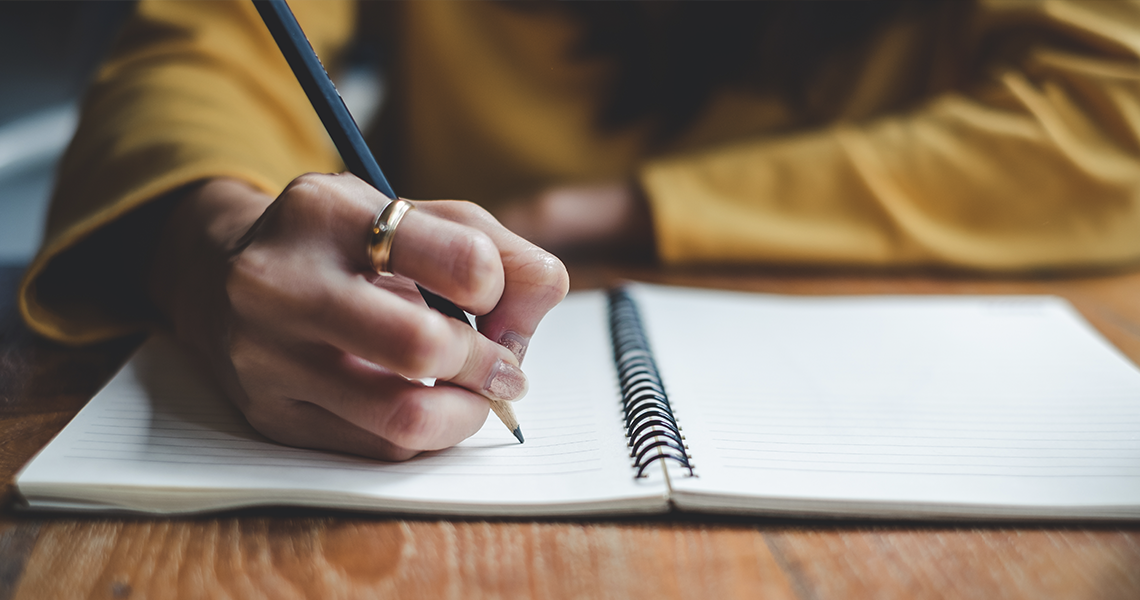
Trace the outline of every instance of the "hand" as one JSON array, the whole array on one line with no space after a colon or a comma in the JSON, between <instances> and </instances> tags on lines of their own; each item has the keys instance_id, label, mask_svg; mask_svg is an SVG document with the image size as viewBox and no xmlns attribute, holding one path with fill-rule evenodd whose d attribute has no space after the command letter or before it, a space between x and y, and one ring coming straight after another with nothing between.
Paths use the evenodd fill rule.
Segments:
<instances>
[{"instance_id":1,"label":"hand","mask_svg":"<svg viewBox=\"0 0 1140 600\"><path fill-rule=\"evenodd\" d=\"M467 202L416 202L396 231L389 265L396 277L379 277L372 272L367 257L368 224L388 200L353 175L302 175L275 200L236 180L211 180L189 191L175 205L165 227L150 277L151 297L170 320L176 336L206 363L250 423L265 436L289 445L335 450L390 460L403 460L423 451L449 447L477 431L487 417L489 396L512 401L525 393L526 381L519 367L531 335L546 312L565 296L569 278L558 259L506 230L485 211ZM416 281L477 316L478 331L427 308L414 287ZM435 388L406 379L437 377Z\"/></svg>"},{"instance_id":2,"label":"hand","mask_svg":"<svg viewBox=\"0 0 1140 600\"><path fill-rule=\"evenodd\" d=\"M635 185L628 183L608 183L604 184L554 187L510 204L496 215L504 226L528 240L561 256L569 257L606 258L624 260L652 260L656 257L652 222L648 201Z\"/></svg>"}]
</instances>

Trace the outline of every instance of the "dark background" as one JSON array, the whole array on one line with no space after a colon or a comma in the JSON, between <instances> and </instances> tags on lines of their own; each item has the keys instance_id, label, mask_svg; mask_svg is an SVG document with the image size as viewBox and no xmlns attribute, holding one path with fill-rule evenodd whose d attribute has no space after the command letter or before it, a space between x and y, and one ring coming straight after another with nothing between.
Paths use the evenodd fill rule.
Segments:
<instances>
[{"instance_id":1,"label":"dark background","mask_svg":"<svg viewBox=\"0 0 1140 600\"><path fill-rule=\"evenodd\" d=\"M76 103L84 87L121 24L134 6L130 1L40 1L19 0L0 2L0 265L8 269L28 262L40 240L43 216L55 163L73 127Z\"/></svg>"},{"instance_id":2,"label":"dark background","mask_svg":"<svg viewBox=\"0 0 1140 600\"><path fill-rule=\"evenodd\" d=\"M16 0L0 2L0 84L4 91L0 98L0 125L50 104L71 100L79 93L123 19L132 10L133 1L56 1Z\"/></svg>"},{"instance_id":3,"label":"dark background","mask_svg":"<svg viewBox=\"0 0 1140 600\"><path fill-rule=\"evenodd\" d=\"M134 7L132 1L51 1L18 0L0 2L0 316L4 321L11 315L14 291L19 275L39 244L56 162L74 126L77 103L82 91L122 23Z\"/></svg>"},{"instance_id":4,"label":"dark background","mask_svg":"<svg viewBox=\"0 0 1140 600\"><path fill-rule=\"evenodd\" d=\"M134 0L0 0L0 326L13 315L14 290L21 274L39 246L56 165L74 131L81 95L135 4ZM366 43L352 45L336 78L339 91L361 127L367 129L383 104L384 88L376 48Z\"/></svg>"}]
</instances>

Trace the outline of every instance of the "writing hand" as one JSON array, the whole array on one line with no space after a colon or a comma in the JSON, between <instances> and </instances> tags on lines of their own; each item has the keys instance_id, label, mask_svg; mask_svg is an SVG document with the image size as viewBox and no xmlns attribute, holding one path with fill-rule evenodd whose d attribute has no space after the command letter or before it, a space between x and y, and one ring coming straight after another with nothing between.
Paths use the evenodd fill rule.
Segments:
<instances>
[{"instance_id":1,"label":"writing hand","mask_svg":"<svg viewBox=\"0 0 1140 600\"><path fill-rule=\"evenodd\" d=\"M396 277L379 277L371 271L366 250L369 224L388 199L353 175L302 175L275 200L236 180L213 180L196 187L179 199L167 222L151 275L151 295L172 323L175 335L202 359L252 425L267 437L289 445L336 450L391 460L407 459L421 451L450 447L475 432L486 419L489 396L512 401L525 393L526 381L519 367L527 344L541 319L567 293L568 277L562 264L552 255L504 229L489 213L467 202L417 202L396 230L389 266ZM477 331L426 307L415 287L415 281L476 315ZM435 388L405 378L438 378Z\"/></svg>"}]
</instances>

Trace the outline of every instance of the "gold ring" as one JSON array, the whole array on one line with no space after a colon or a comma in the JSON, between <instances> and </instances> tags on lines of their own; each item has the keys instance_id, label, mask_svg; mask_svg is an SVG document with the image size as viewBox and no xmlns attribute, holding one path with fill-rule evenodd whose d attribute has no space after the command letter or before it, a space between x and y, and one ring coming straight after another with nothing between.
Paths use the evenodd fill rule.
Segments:
<instances>
[{"instance_id":1,"label":"gold ring","mask_svg":"<svg viewBox=\"0 0 1140 600\"><path fill-rule=\"evenodd\" d=\"M368 251L371 264L376 273L383 276L392 276L393 274L389 269L389 263L393 240L396 228L408 210L415 208L413 204L400 198L392 201L380 211L373 220Z\"/></svg>"}]
</instances>

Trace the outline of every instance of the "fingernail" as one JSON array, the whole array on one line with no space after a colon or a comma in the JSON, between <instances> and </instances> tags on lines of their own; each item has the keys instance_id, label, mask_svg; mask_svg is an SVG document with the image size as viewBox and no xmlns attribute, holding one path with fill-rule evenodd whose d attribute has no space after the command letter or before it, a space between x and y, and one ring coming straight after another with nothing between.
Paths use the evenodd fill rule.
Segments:
<instances>
[{"instance_id":1,"label":"fingernail","mask_svg":"<svg viewBox=\"0 0 1140 600\"><path fill-rule=\"evenodd\" d=\"M500 336L499 344L505 347L512 352L520 363L522 362L527 350L529 339L513 331L507 331Z\"/></svg>"},{"instance_id":2,"label":"fingernail","mask_svg":"<svg viewBox=\"0 0 1140 600\"><path fill-rule=\"evenodd\" d=\"M527 380L521 369L500 359L488 378L484 388L485 395L494 399L508 401L513 401L522 397L527 392Z\"/></svg>"}]
</instances>

